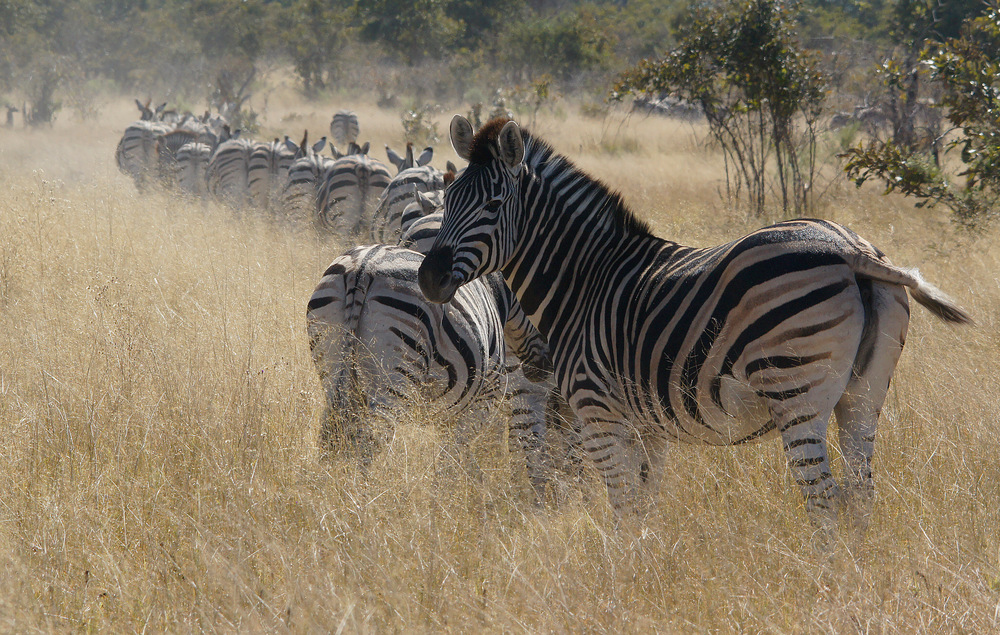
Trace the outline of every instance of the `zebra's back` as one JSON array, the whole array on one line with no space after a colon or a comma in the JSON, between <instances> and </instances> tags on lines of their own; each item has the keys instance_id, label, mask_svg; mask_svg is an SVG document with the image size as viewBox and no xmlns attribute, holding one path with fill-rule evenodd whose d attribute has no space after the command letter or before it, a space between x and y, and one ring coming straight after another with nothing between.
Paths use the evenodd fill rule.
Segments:
<instances>
[{"instance_id":1,"label":"zebra's back","mask_svg":"<svg viewBox=\"0 0 1000 635\"><path fill-rule=\"evenodd\" d=\"M157 150L157 138L173 131L173 126L162 122L141 120L133 123L127 127L116 148L115 158L117 165L122 172L132 177L138 187L142 187L146 185L150 177L156 174L159 156Z\"/></svg>"},{"instance_id":2,"label":"zebra's back","mask_svg":"<svg viewBox=\"0 0 1000 635\"><path fill-rule=\"evenodd\" d=\"M289 220L300 222L311 222L319 224L319 193L334 162L331 158L315 154L297 158L291 165L280 195L280 213Z\"/></svg>"},{"instance_id":3,"label":"zebra's back","mask_svg":"<svg viewBox=\"0 0 1000 635\"><path fill-rule=\"evenodd\" d=\"M286 143L276 139L272 142L254 144L249 155L248 166L247 185L251 204L260 209L270 209L278 204L283 187L287 181L288 172L295 159L297 147L292 148Z\"/></svg>"},{"instance_id":4,"label":"zebra's back","mask_svg":"<svg viewBox=\"0 0 1000 635\"><path fill-rule=\"evenodd\" d=\"M208 194L207 179L208 165L211 154L211 147L203 143L189 143L184 145L177 151L176 160L177 171L176 180L178 188L183 192L193 196L202 197Z\"/></svg>"},{"instance_id":5,"label":"zebra's back","mask_svg":"<svg viewBox=\"0 0 1000 635\"><path fill-rule=\"evenodd\" d=\"M358 116L355 112L347 110L341 110L334 114L330 127L331 136L335 144L343 146L357 141L360 131Z\"/></svg>"},{"instance_id":6,"label":"zebra's back","mask_svg":"<svg viewBox=\"0 0 1000 635\"><path fill-rule=\"evenodd\" d=\"M391 180L389 169L382 163L363 154L351 154L336 160L325 173L325 179L320 188L318 195L319 224L339 236L347 237L356 235L362 232L366 223L370 223L374 208L378 198Z\"/></svg>"},{"instance_id":7,"label":"zebra's back","mask_svg":"<svg viewBox=\"0 0 1000 635\"><path fill-rule=\"evenodd\" d=\"M341 402L347 389L363 394L369 406L384 409L396 408L410 396L417 395L431 403L444 415L455 416L467 411L474 404L496 396L505 364L503 326L495 309L489 310L492 300L490 290L483 284L473 285L448 305L434 305L424 300L415 276L422 258L421 254L395 246L375 245L355 248L338 258L326 270L308 304L307 319L312 353L332 405ZM348 388L347 380L361 382Z\"/></svg>"},{"instance_id":8,"label":"zebra's back","mask_svg":"<svg viewBox=\"0 0 1000 635\"><path fill-rule=\"evenodd\" d=\"M246 139L239 138L228 140L220 144L211 156L208 169L208 190L215 197L221 201L238 208L246 206L249 201L249 163L250 155L253 149L253 143Z\"/></svg>"}]
</instances>

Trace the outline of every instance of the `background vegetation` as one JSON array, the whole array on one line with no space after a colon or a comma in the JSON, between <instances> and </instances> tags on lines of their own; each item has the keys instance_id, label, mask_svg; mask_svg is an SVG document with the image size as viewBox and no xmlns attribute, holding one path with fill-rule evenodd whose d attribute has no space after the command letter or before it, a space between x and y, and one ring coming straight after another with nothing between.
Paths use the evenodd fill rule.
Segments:
<instances>
[{"instance_id":1,"label":"background vegetation","mask_svg":"<svg viewBox=\"0 0 1000 635\"><path fill-rule=\"evenodd\" d=\"M827 557L812 550L809 526L778 442L735 448L673 447L652 513L640 524L615 522L597 479L560 482L547 509L534 509L519 457L507 454L500 421L487 422L473 444L474 464L458 459L449 431L420 416L397 423L398 439L364 474L350 461L321 462L316 441L323 394L306 347L305 304L326 265L347 246L311 231L158 192L141 193L113 166L114 145L136 110L131 95L108 99L99 119L84 124L61 118L51 127L0 131L0 440L0 631L312 631L819 632L952 633L997 631L1000 599L1000 464L996 461L1000 346L1000 250L995 229L974 241L953 231L942 209L914 215L907 200L838 180L819 204L817 214L848 225L955 296L979 321L976 329L948 329L919 307L914 308L908 341L881 420L875 463L878 491L871 531L861 540L848 540ZM613 111L608 120L588 118L568 106L563 113L539 112L536 130L585 169L602 174L661 235L699 246L730 240L760 223L720 200L724 161L718 149L702 145L703 125ZM275 95L261 121L266 133L291 126L323 129L337 107L353 107L374 147L403 142L398 112L360 101L315 102ZM446 145L438 145L434 165L457 159ZM447 130L447 113L430 118Z\"/></svg>"}]
</instances>

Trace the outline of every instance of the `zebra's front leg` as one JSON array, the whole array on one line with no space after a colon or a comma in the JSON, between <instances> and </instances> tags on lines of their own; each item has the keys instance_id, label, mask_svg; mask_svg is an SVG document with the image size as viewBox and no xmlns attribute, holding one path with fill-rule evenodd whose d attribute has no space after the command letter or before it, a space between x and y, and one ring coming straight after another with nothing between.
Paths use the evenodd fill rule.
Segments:
<instances>
[{"instance_id":1,"label":"zebra's front leg","mask_svg":"<svg viewBox=\"0 0 1000 635\"><path fill-rule=\"evenodd\" d=\"M511 414L508 430L508 446L513 453L519 451L525 458L527 473L534 495L536 506L544 502L546 486L550 480L552 468L552 462L548 451L546 421L548 395L555 385L550 382L536 383L528 381L518 369L511 379L513 388L510 400Z\"/></svg>"},{"instance_id":2,"label":"zebra's front leg","mask_svg":"<svg viewBox=\"0 0 1000 635\"><path fill-rule=\"evenodd\" d=\"M601 476L608 490L610 503L618 516L641 514L648 503L642 495L641 486L649 480L650 463L638 432L632 424L625 419L615 420L601 419L585 420L581 433L582 445L591 463Z\"/></svg>"}]
</instances>

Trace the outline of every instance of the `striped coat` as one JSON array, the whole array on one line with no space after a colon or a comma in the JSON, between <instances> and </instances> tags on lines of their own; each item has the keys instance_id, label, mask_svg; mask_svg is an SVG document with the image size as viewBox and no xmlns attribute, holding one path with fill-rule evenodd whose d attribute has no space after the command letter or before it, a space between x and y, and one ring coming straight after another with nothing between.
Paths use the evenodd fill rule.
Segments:
<instances>
[{"instance_id":1,"label":"striped coat","mask_svg":"<svg viewBox=\"0 0 1000 635\"><path fill-rule=\"evenodd\" d=\"M319 189L317 205L317 226L341 237L358 236L366 230L366 224L370 222L378 198L391 180L389 169L382 163L367 156L361 148L354 153L346 155L336 160L325 173L325 178Z\"/></svg>"},{"instance_id":2,"label":"striped coat","mask_svg":"<svg viewBox=\"0 0 1000 635\"><path fill-rule=\"evenodd\" d=\"M581 438L590 460L604 477L615 509L633 509L641 488L655 474L667 440L725 446L780 436L811 520L826 531L835 529L844 499L858 518L867 519L873 487L871 464L878 415L905 338L909 316L907 293L945 321L967 324L969 317L914 271L892 265L883 253L845 227L819 219L784 222L714 248L692 248L659 238L631 213L621 198L512 122L495 119L476 134L466 119L456 115L451 126L452 144L471 164L447 191L443 227L420 269L421 289L433 301L447 301L458 287L499 270L551 347L557 383L583 425ZM847 463L847 495L833 477L826 445L828 420L837 413L839 447Z\"/></svg>"},{"instance_id":3,"label":"striped coat","mask_svg":"<svg viewBox=\"0 0 1000 635\"><path fill-rule=\"evenodd\" d=\"M466 418L471 410L489 406L507 391L509 372L505 336L520 359L541 373L548 367L547 347L497 277L464 287L448 305L429 304L422 296L416 278L422 255L394 246L376 245L354 248L336 260L328 267L308 304L307 319L312 353L327 395L328 408L323 421L322 442L329 449L343 441L368 446L372 441L366 421L369 413L391 415L396 409L412 407L414 397L431 405L442 419ZM541 451L543 418L539 415L536 428L511 425L511 441L528 451L529 471L537 486L543 481ZM534 405L529 394L514 392L514 412L524 421L523 413Z\"/></svg>"}]
</instances>

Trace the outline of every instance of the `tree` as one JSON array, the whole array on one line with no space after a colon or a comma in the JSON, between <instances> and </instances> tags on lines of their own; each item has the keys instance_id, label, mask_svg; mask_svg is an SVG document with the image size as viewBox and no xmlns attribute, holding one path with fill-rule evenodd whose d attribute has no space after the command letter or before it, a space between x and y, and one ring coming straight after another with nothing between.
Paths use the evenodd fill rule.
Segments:
<instances>
[{"instance_id":1,"label":"tree","mask_svg":"<svg viewBox=\"0 0 1000 635\"><path fill-rule=\"evenodd\" d=\"M289 7L283 16L283 41L307 95L313 95L329 87L337 71L338 54L344 49L350 6L348 2L332 2L321 0L300 0Z\"/></svg>"},{"instance_id":2,"label":"tree","mask_svg":"<svg viewBox=\"0 0 1000 635\"><path fill-rule=\"evenodd\" d=\"M403 61L414 63L428 57L438 58L455 43L463 31L464 25L449 15L446 0L364 0L356 3L356 11L361 26L360 31L361 37L370 41L379 41Z\"/></svg>"},{"instance_id":3,"label":"tree","mask_svg":"<svg viewBox=\"0 0 1000 635\"><path fill-rule=\"evenodd\" d=\"M929 70L932 80L940 82L943 96L940 104L958 137L948 145L947 150L960 149L961 168L955 176L964 177L964 184L960 186L919 151L888 141L877 141L847 151L845 171L859 186L871 178L881 179L886 185L886 193L898 190L905 195L919 197L917 208L941 203L954 212L957 223L968 228L980 227L995 217L1000 196L1000 6L994 1L982 16L968 18L957 37L948 38L925 49L920 58Z\"/></svg>"},{"instance_id":4,"label":"tree","mask_svg":"<svg viewBox=\"0 0 1000 635\"><path fill-rule=\"evenodd\" d=\"M804 212L810 208L815 164L816 125L824 98L825 77L819 72L816 58L802 50L791 31L791 7L777 0L749 0L714 9L699 9L693 13L677 48L658 61L644 60L620 76L611 93L614 100L633 93L666 93L700 106L707 118L711 135L724 151L729 197L738 200L745 187L751 210L761 216L768 192L778 190L784 211Z\"/></svg>"}]
</instances>

